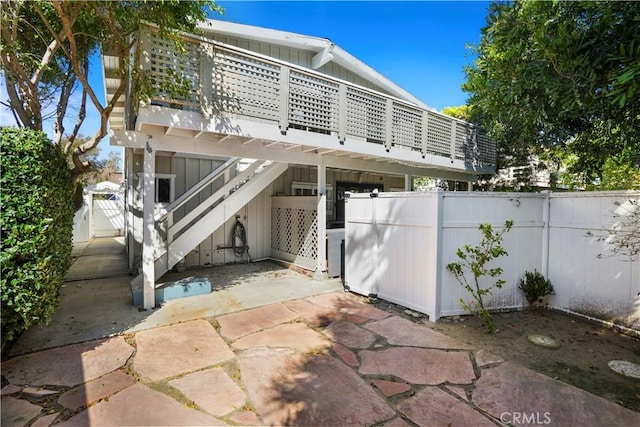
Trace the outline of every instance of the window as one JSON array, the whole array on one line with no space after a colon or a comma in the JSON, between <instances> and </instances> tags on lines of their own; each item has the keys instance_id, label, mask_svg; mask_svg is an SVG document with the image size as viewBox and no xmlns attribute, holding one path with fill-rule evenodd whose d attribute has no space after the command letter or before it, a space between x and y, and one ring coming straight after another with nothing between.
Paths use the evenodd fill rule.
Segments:
<instances>
[{"instance_id":1,"label":"window","mask_svg":"<svg viewBox=\"0 0 640 427\"><path fill-rule=\"evenodd\" d=\"M175 200L175 174L155 174L155 203L161 205L166 206ZM139 197L142 198L144 176L143 173L138 173Z\"/></svg>"},{"instance_id":2,"label":"window","mask_svg":"<svg viewBox=\"0 0 640 427\"><path fill-rule=\"evenodd\" d=\"M317 184L313 183L303 182L293 182L292 187L291 194L294 196L317 196ZM326 190L326 201L327 217L333 217L334 212L333 209L334 205L333 198L333 191L331 185L327 185Z\"/></svg>"},{"instance_id":3,"label":"window","mask_svg":"<svg viewBox=\"0 0 640 427\"><path fill-rule=\"evenodd\" d=\"M171 188L172 178L156 178L156 203L169 203L172 201L171 192Z\"/></svg>"}]
</instances>

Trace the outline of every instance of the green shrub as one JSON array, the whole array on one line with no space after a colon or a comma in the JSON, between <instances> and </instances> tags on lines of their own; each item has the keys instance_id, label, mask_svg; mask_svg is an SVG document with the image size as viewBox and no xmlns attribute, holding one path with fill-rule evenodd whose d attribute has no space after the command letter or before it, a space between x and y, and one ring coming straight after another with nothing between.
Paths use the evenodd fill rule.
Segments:
<instances>
[{"instance_id":1,"label":"green shrub","mask_svg":"<svg viewBox=\"0 0 640 427\"><path fill-rule=\"evenodd\" d=\"M524 294L527 301L530 306L539 301L543 297L547 295L553 294L554 290L550 280L546 279L542 274L534 270L534 272L526 271L520 282L519 288Z\"/></svg>"},{"instance_id":2,"label":"green shrub","mask_svg":"<svg viewBox=\"0 0 640 427\"><path fill-rule=\"evenodd\" d=\"M493 288L501 288L506 281L500 278L503 271L501 267L490 268L488 264L496 258L508 255L502 245L503 235L511 230L514 222L510 220L506 220L501 231L494 231L491 224L480 224L479 229L482 234L482 240L478 245L474 246L467 244L455 251L459 261L454 263L449 263L446 268L453 274L461 286L471 294L474 299L468 303L461 297L459 303L463 309L481 318L485 323L487 331L491 334L497 330L491 313L484 305L484 297L492 294ZM481 281L489 277L496 280L487 287L481 287ZM466 272L470 273L471 277L467 279Z\"/></svg>"},{"instance_id":3,"label":"green shrub","mask_svg":"<svg viewBox=\"0 0 640 427\"><path fill-rule=\"evenodd\" d=\"M71 260L73 220L73 192L70 172L62 155L43 133L24 128L11 128L5 127L0 129L0 221L1 307L2 311L1 324L3 345L14 340L25 330L34 325L44 324L49 321L59 299L59 291Z\"/></svg>"}]
</instances>

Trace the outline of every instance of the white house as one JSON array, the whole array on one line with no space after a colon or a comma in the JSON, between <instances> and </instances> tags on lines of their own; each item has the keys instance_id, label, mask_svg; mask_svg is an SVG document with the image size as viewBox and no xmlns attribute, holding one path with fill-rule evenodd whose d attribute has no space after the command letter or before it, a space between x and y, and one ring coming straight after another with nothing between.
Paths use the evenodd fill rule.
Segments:
<instances>
[{"instance_id":1,"label":"white house","mask_svg":"<svg viewBox=\"0 0 640 427\"><path fill-rule=\"evenodd\" d=\"M297 264L321 276L327 274L327 236L340 229L344 220L344 192L410 190L413 176L428 176L472 182L477 174L494 173L495 151L494 143L468 123L440 114L327 39L219 21L211 20L202 23L203 36L184 35L186 57L176 55L174 44L157 37L157 27L144 26L136 52L146 73L152 78L154 93L149 104L140 103L135 92L123 97L110 119L110 144L125 147L126 210L125 229L130 265L143 273L136 279L144 283L144 308L153 307L154 281L177 264L189 267L235 262L240 258L275 258ZM116 72L121 59L106 54L103 59L107 98L119 84ZM188 82L189 90L177 96L167 89L169 83Z\"/></svg>"}]
</instances>

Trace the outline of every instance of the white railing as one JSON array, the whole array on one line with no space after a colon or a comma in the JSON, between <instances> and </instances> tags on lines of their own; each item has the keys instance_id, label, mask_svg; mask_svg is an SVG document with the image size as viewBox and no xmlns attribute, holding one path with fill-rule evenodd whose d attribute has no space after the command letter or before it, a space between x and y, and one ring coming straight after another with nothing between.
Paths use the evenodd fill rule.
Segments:
<instances>
[{"instance_id":1,"label":"white railing","mask_svg":"<svg viewBox=\"0 0 640 427\"><path fill-rule=\"evenodd\" d=\"M495 165L496 145L473 125L436 112L424 109L409 102L338 79L256 53L197 37L185 37L186 56L176 54L173 44L156 36L149 28L142 38L143 65L149 74L155 94L151 103L202 112L205 117L223 113L231 113L254 120L277 124L283 133L292 128L338 136L340 144L345 144L348 138L384 145L389 152L394 146L416 151L424 157L432 155L463 161L472 165ZM167 89L179 82L185 88L181 91Z\"/></svg>"}]
</instances>

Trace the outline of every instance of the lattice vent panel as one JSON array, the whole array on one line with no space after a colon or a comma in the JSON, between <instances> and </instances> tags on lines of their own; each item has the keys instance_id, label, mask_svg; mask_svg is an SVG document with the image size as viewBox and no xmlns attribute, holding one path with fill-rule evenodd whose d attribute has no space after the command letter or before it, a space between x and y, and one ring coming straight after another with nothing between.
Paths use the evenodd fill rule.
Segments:
<instances>
[{"instance_id":1,"label":"lattice vent panel","mask_svg":"<svg viewBox=\"0 0 640 427\"><path fill-rule=\"evenodd\" d=\"M332 82L313 76L297 72L292 70L290 73L289 100L289 123L313 131L329 132L337 131L338 125L338 85Z\"/></svg>"},{"instance_id":2,"label":"lattice vent panel","mask_svg":"<svg viewBox=\"0 0 640 427\"><path fill-rule=\"evenodd\" d=\"M184 104L199 104L200 100L199 88L200 82L199 74L200 60L199 45L185 40L184 47L187 52L183 55L178 55L173 41L163 39L152 33L151 37L152 49L150 49L150 70L153 81L152 86L156 94L153 98L163 101L171 101ZM180 90L170 90L177 85L180 86Z\"/></svg>"},{"instance_id":3,"label":"lattice vent panel","mask_svg":"<svg viewBox=\"0 0 640 427\"><path fill-rule=\"evenodd\" d=\"M394 103L393 108L393 122L392 126L393 138L393 144L407 147L420 149L422 145L422 114L420 110Z\"/></svg>"},{"instance_id":4,"label":"lattice vent panel","mask_svg":"<svg viewBox=\"0 0 640 427\"><path fill-rule=\"evenodd\" d=\"M471 126L458 122L456 124L455 153L456 159L462 160L475 158L475 148L473 145L473 134L474 132Z\"/></svg>"},{"instance_id":5,"label":"lattice vent panel","mask_svg":"<svg viewBox=\"0 0 640 427\"><path fill-rule=\"evenodd\" d=\"M218 48L215 52L213 69L215 86L213 90L214 101L226 100L226 105L222 105L224 110L252 117L277 121L279 117L280 69L278 65L240 54Z\"/></svg>"},{"instance_id":6,"label":"lattice vent panel","mask_svg":"<svg viewBox=\"0 0 640 427\"><path fill-rule=\"evenodd\" d=\"M386 103L385 99L367 92L362 91L349 87L347 89L347 134L359 137L363 137L372 142L383 143L385 138L385 132L386 112L385 114Z\"/></svg>"},{"instance_id":7,"label":"lattice vent panel","mask_svg":"<svg viewBox=\"0 0 640 427\"><path fill-rule=\"evenodd\" d=\"M427 142L427 153L450 157L451 132L451 119L446 117L429 112L428 115Z\"/></svg>"},{"instance_id":8,"label":"lattice vent panel","mask_svg":"<svg viewBox=\"0 0 640 427\"><path fill-rule=\"evenodd\" d=\"M277 207L279 208L272 208L272 224L271 247L273 249L310 260L315 260L317 257L317 244L316 240L317 230L317 211L299 209L285 208Z\"/></svg>"},{"instance_id":9,"label":"lattice vent panel","mask_svg":"<svg viewBox=\"0 0 640 427\"><path fill-rule=\"evenodd\" d=\"M496 146L495 141L491 139L484 134L478 131L477 136L477 142L479 154L479 161L486 164L490 164L495 165L496 161Z\"/></svg>"}]
</instances>

